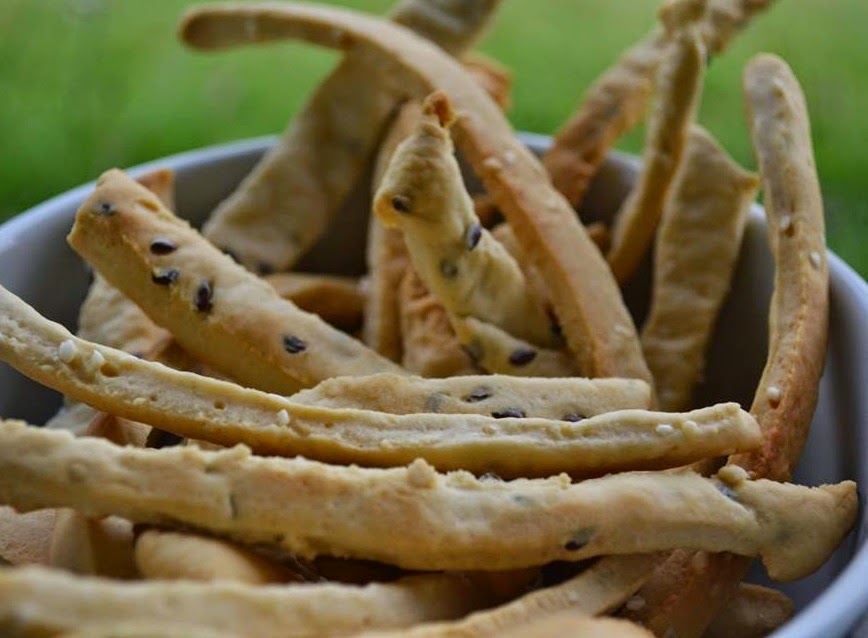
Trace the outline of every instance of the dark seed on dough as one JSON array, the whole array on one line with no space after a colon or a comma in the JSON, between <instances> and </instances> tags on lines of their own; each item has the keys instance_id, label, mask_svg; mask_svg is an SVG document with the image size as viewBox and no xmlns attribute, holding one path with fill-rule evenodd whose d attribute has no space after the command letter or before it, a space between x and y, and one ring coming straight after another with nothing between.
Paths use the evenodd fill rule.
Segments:
<instances>
[{"instance_id":1,"label":"dark seed on dough","mask_svg":"<svg viewBox=\"0 0 868 638\"><path fill-rule=\"evenodd\" d=\"M473 250L478 244L482 235L482 228L477 224L472 224L467 230L465 236L465 240L468 250Z\"/></svg>"},{"instance_id":2,"label":"dark seed on dough","mask_svg":"<svg viewBox=\"0 0 868 638\"><path fill-rule=\"evenodd\" d=\"M512 352L509 357L509 363L516 366L521 366L526 365L533 361L536 357L538 353L534 350L529 348L518 348Z\"/></svg>"},{"instance_id":3,"label":"dark seed on dough","mask_svg":"<svg viewBox=\"0 0 868 638\"><path fill-rule=\"evenodd\" d=\"M492 417L497 419L506 418L525 418L526 414L523 410L514 407L510 407L500 411L496 411L491 413Z\"/></svg>"},{"instance_id":4,"label":"dark seed on dough","mask_svg":"<svg viewBox=\"0 0 868 638\"><path fill-rule=\"evenodd\" d=\"M291 335L287 335L283 337L283 346L286 351L291 354L297 354L302 352L307 349L307 344L299 338Z\"/></svg>"},{"instance_id":5,"label":"dark seed on dough","mask_svg":"<svg viewBox=\"0 0 868 638\"><path fill-rule=\"evenodd\" d=\"M478 386L472 390L469 394L465 396L463 400L466 402L473 403L482 401L491 397L493 393L488 387L482 386Z\"/></svg>"},{"instance_id":6,"label":"dark seed on dough","mask_svg":"<svg viewBox=\"0 0 868 638\"><path fill-rule=\"evenodd\" d=\"M587 418L586 416L581 414L575 413L568 413L562 417L562 421L574 422L578 422L583 420Z\"/></svg>"},{"instance_id":7,"label":"dark seed on dough","mask_svg":"<svg viewBox=\"0 0 868 638\"><path fill-rule=\"evenodd\" d=\"M157 284L162 285L169 285L177 281L181 275L177 269L171 269L163 270L157 269L152 272L152 281Z\"/></svg>"},{"instance_id":8,"label":"dark seed on dough","mask_svg":"<svg viewBox=\"0 0 868 638\"><path fill-rule=\"evenodd\" d=\"M97 213L108 216L115 214L118 210L110 203L106 202L102 202L96 211Z\"/></svg>"},{"instance_id":9,"label":"dark seed on dough","mask_svg":"<svg viewBox=\"0 0 868 638\"><path fill-rule=\"evenodd\" d=\"M152 241L150 245L150 253L157 255L166 255L175 251L177 247L173 242L167 239L158 238Z\"/></svg>"},{"instance_id":10,"label":"dark seed on dough","mask_svg":"<svg viewBox=\"0 0 868 638\"><path fill-rule=\"evenodd\" d=\"M411 212L411 202L409 198L405 196L401 195L397 195L392 197L391 202L392 207L397 211L401 213L407 214Z\"/></svg>"},{"instance_id":11,"label":"dark seed on dough","mask_svg":"<svg viewBox=\"0 0 868 638\"><path fill-rule=\"evenodd\" d=\"M194 302L195 308L200 312L209 312L213 307L213 288L211 282L203 280L199 285L196 291Z\"/></svg>"}]
</instances>

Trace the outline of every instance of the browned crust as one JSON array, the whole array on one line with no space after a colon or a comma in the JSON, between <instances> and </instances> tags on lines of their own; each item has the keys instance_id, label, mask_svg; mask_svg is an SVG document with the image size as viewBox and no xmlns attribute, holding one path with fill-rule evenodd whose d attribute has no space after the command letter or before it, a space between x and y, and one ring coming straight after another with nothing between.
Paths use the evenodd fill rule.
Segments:
<instances>
[{"instance_id":1,"label":"browned crust","mask_svg":"<svg viewBox=\"0 0 868 638\"><path fill-rule=\"evenodd\" d=\"M749 123L764 189L769 238L776 265L774 287L769 316L769 355L751 407L763 431L764 444L758 453L731 457L729 463L742 466L754 476L787 481L802 451L815 407L825 358L828 323L828 267L824 242L824 217L822 199L811 146L810 125L804 96L795 76L782 59L763 53L752 60L745 69L744 86ZM660 635L671 629L680 637L700 636L748 570L749 560L725 554L705 556L701 554L689 559L693 569L670 567L671 575L661 574L646 587L661 604L649 607L642 621Z\"/></svg>"},{"instance_id":2,"label":"browned crust","mask_svg":"<svg viewBox=\"0 0 868 638\"><path fill-rule=\"evenodd\" d=\"M764 587L742 583L708 628L703 634L703 638L731 638L735 636L742 638L764 638L780 627L793 616L793 601L786 595L778 591Z\"/></svg>"},{"instance_id":3,"label":"browned crust","mask_svg":"<svg viewBox=\"0 0 868 638\"><path fill-rule=\"evenodd\" d=\"M502 111L507 112L511 106L513 77L512 71L497 60L477 51L471 51L460 58L465 68L474 78L481 87L487 92Z\"/></svg>"},{"instance_id":4,"label":"browned crust","mask_svg":"<svg viewBox=\"0 0 868 638\"><path fill-rule=\"evenodd\" d=\"M587 376L624 376L650 380L633 325L607 264L577 219L571 205L545 180L543 167L515 137L513 131L496 106L457 63L428 43L387 23L345 10L321 7L313 8L298 4L279 5L228 5L196 8L187 14L179 30L184 41L198 48L213 49L258 41L298 37L326 46L353 47L354 55L370 55L389 70L388 78L400 84L406 92L419 96L442 88L460 116L453 127L459 145L483 180L484 185L526 246L527 252L551 287L560 289L554 305L569 345ZM252 20L258 27L252 30L245 27ZM335 41L335 28L343 36Z\"/></svg>"}]
</instances>

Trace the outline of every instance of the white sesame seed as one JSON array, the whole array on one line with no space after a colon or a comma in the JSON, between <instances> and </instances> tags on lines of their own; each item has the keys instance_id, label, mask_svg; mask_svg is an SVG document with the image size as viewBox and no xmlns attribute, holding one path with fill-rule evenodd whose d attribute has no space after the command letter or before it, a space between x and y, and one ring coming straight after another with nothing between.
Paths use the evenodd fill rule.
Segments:
<instances>
[{"instance_id":1,"label":"white sesame seed","mask_svg":"<svg viewBox=\"0 0 868 638\"><path fill-rule=\"evenodd\" d=\"M75 345L73 341L68 339L63 341L58 348L58 353L59 359L65 363L71 363L75 358L77 353Z\"/></svg>"},{"instance_id":2,"label":"white sesame seed","mask_svg":"<svg viewBox=\"0 0 868 638\"><path fill-rule=\"evenodd\" d=\"M503 154L503 160L507 166L511 165L515 162L517 158L517 154L514 150L508 149Z\"/></svg>"},{"instance_id":3,"label":"white sesame seed","mask_svg":"<svg viewBox=\"0 0 868 638\"><path fill-rule=\"evenodd\" d=\"M91 357L91 363L94 367L98 368L102 367L105 362L105 359L101 352L95 350Z\"/></svg>"},{"instance_id":4,"label":"white sesame seed","mask_svg":"<svg viewBox=\"0 0 868 638\"><path fill-rule=\"evenodd\" d=\"M663 435L667 435L672 433L676 430L672 425L668 424L660 424L656 426L655 431L659 434Z\"/></svg>"},{"instance_id":5,"label":"white sesame seed","mask_svg":"<svg viewBox=\"0 0 868 638\"><path fill-rule=\"evenodd\" d=\"M635 595L628 600L625 606L630 611L636 611L640 610L645 607L646 604L645 599L638 595Z\"/></svg>"},{"instance_id":6,"label":"white sesame seed","mask_svg":"<svg viewBox=\"0 0 868 638\"><path fill-rule=\"evenodd\" d=\"M501 160L493 156L491 156L486 158L483 162L483 166L487 169L494 170L500 170L503 166Z\"/></svg>"},{"instance_id":7,"label":"white sesame seed","mask_svg":"<svg viewBox=\"0 0 868 638\"><path fill-rule=\"evenodd\" d=\"M820 253L817 251L811 251L809 257L811 263L815 268L819 268L821 264L822 260Z\"/></svg>"},{"instance_id":8,"label":"white sesame seed","mask_svg":"<svg viewBox=\"0 0 868 638\"><path fill-rule=\"evenodd\" d=\"M789 215L784 215L779 222L779 227L781 231L785 233L789 231L792 227L792 217Z\"/></svg>"},{"instance_id":9,"label":"white sesame seed","mask_svg":"<svg viewBox=\"0 0 868 638\"><path fill-rule=\"evenodd\" d=\"M767 396L769 400L773 405L779 402L782 394L780 388L776 386L769 386L767 390Z\"/></svg>"},{"instance_id":10,"label":"white sesame seed","mask_svg":"<svg viewBox=\"0 0 868 638\"><path fill-rule=\"evenodd\" d=\"M286 409L281 409L277 414L277 418L279 423L285 426L290 423L290 417Z\"/></svg>"}]
</instances>

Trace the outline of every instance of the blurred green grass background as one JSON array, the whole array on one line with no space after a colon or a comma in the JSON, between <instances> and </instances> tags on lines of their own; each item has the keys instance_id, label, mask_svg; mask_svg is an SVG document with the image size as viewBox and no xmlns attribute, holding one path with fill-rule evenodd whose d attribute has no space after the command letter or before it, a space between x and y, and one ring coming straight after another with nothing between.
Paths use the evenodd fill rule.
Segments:
<instances>
[{"instance_id":1,"label":"blurred green grass background","mask_svg":"<svg viewBox=\"0 0 868 638\"><path fill-rule=\"evenodd\" d=\"M175 22L190 0L0 0L0 219L6 218L70 187L93 178L110 166L128 166L182 150L281 131L315 84L337 60L335 54L292 42L208 55L187 51L174 39ZM814 141L826 202L830 245L864 276L868 276L868 207L864 174L868 166L863 145L868 139L868 52L864 32L868 19L868 4L863 0L781 0L709 68L700 119L744 165L753 166L740 93L740 73L746 60L757 51L773 51L787 58L804 84L812 116ZM492 29L479 48L514 69L515 86L511 120L518 129L550 133L574 110L588 84L651 25L658 0L506 0ZM331 0L333 4L382 13L393 3L389 0ZM623 140L621 147L634 152L641 147L641 131Z\"/></svg>"}]
</instances>

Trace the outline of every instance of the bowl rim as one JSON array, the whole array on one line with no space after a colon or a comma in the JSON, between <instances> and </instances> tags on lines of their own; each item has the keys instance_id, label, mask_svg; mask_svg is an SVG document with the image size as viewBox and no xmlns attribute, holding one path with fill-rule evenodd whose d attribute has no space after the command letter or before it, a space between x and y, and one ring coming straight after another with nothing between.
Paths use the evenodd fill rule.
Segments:
<instances>
[{"instance_id":1,"label":"bowl rim","mask_svg":"<svg viewBox=\"0 0 868 638\"><path fill-rule=\"evenodd\" d=\"M775 638L813 638L817 636L841 635L852 630L868 611L868 588L864 588L864 576L868 571L868 542L864 541L866 531L860 529L861 518L856 523L856 549L852 558L826 589L783 626L771 635ZM159 167L167 167L179 172L225 157L264 152L280 138L276 135L267 135L211 145L177 153L125 169L134 177ZM10 243L14 243L20 231L55 215L58 208L77 207L95 187L94 180L61 193L22 212L0 224L0 250ZM855 305L857 315L868 317L868 283L847 263L827 248L830 276L845 293L845 298ZM534 150L543 150L551 144L551 136L527 132L517 132L519 139ZM640 157L620 151L613 151L609 154L620 163L638 165ZM764 208L755 202L750 213L751 218L766 227ZM858 338L855 351L868 353L868 330ZM857 468L861 484L867 485L865 468Z\"/></svg>"}]
</instances>

